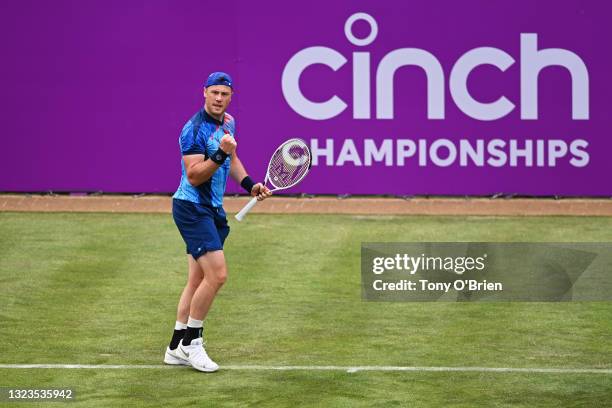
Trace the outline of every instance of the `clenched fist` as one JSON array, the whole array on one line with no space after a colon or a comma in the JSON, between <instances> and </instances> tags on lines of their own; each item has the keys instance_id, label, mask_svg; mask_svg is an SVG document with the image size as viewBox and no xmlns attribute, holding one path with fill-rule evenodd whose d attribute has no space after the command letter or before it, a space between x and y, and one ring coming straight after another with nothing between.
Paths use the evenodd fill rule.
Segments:
<instances>
[{"instance_id":1,"label":"clenched fist","mask_svg":"<svg viewBox=\"0 0 612 408\"><path fill-rule=\"evenodd\" d=\"M227 154L230 155L234 153L237 145L237 143L233 136L226 134L221 138L219 147Z\"/></svg>"}]
</instances>

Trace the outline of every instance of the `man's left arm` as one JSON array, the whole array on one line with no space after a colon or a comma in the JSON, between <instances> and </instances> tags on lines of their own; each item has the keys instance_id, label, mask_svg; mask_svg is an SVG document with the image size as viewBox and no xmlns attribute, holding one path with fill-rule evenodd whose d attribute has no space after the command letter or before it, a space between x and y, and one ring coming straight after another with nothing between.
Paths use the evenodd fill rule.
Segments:
<instances>
[{"instance_id":1,"label":"man's left arm","mask_svg":"<svg viewBox=\"0 0 612 408\"><path fill-rule=\"evenodd\" d=\"M261 201L272 195L272 192L265 186L261 183L253 183L236 153L235 151L231 158L230 173L231 177L246 190L250 188L249 194Z\"/></svg>"}]
</instances>

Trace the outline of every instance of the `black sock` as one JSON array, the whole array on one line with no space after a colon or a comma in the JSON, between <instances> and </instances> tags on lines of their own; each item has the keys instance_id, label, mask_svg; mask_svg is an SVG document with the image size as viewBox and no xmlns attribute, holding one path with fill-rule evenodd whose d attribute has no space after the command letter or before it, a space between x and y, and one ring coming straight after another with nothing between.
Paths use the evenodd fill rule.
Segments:
<instances>
[{"instance_id":1,"label":"black sock","mask_svg":"<svg viewBox=\"0 0 612 408\"><path fill-rule=\"evenodd\" d=\"M186 329L181 329L179 330L175 329L170 343L169 346L170 349L173 350L177 348L181 339L185 336Z\"/></svg>"},{"instance_id":2,"label":"black sock","mask_svg":"<svg viewBox=\"0 0 612 408\"><path fill-rule=\"evenodd\" d=\"M191 327L188 326L185 332L182 342L183 346L189 346L192 340L203 336L203 328L201 327L197 328Z\"/></svg>"}]
</instances>

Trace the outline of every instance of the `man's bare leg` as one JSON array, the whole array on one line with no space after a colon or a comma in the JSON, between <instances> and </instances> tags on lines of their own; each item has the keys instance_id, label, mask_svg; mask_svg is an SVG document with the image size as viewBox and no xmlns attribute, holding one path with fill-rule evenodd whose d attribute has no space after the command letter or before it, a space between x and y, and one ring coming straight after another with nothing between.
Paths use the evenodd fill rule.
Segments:
<instances>
[{"instance_id":1,"label":"man's bare leg","mask_svg":"<svg viewBox=\"0 0 612 408\"><path fill-rule=\"evenodd\" d=\"M225 282L227 278L227 269L224 255L222 250L208 252L197 259L197 263L204 272L204 277L193 294L191 301L187 326L185 335L177 349L178 355L182 360L187 360L192 367L200 371L213 372L218 370L219 366L209 358L203 346L202 331L203 333L203 321L208 313L215 297L218 291Z\"/></svg>"},{"instance_id":2,"label":"man's bare leg","mask_svg":"<svg viewBox=\"0 0 612 408\"><path fill-rule=\"evenodd\" d=\"M171 350L175 350L185 335L188 319L191 301L193 295L201 283L204 277L204 273L199 265L192 256L188 253L188 280L182 292L178 305L174 332L168 348Z\"/></svg>"},{"instance_id":3,"label":"man's bare leg","mask_svg":"<svg viewBox=\"0 0 612 408\"><path fill-rule=\"evenodd\" d=\"M204 272L200 266L192 256L193 255L188 254L188 280L186 285L184 288L179 301L176 320L179 322L186 324L189 316L191 302L194 294L200 285L204 277Z\"/></svg>"},{"instance_id":4,"label":"man's bare leg","mask_svg":"<svg viewBox=\"0 0 612 408\"><path fill-rule=\"evenodd\" d=\"M225 282L227 278L227 269L224 254L222 250L208 252L197 259L197 263L201 269L205 271L204 277L199 286L193 295L190 306L189 315L192 319L204 320L218 291Z\"/></svg>"}]
</instances>

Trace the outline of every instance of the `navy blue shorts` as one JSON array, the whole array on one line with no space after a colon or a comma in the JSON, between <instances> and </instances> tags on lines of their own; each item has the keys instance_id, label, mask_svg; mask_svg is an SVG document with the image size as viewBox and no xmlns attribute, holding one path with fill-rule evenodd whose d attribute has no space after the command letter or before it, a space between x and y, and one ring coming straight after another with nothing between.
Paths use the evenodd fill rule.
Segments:
<instances>
[{"instance_id":1,"label":"navy blue shorts","mask_svg":"<svg viewBox=\"0 0 612 408\"><path fill-rule=\"evenodd\" d=\"M226 213L223 208L216 208L183 200L173 199L173 217L181 235L186 244L186 252L192 255L195 260L207 252L217 250L222 250L230 229L227 223Z\"/></svg>"}]
</instances>

